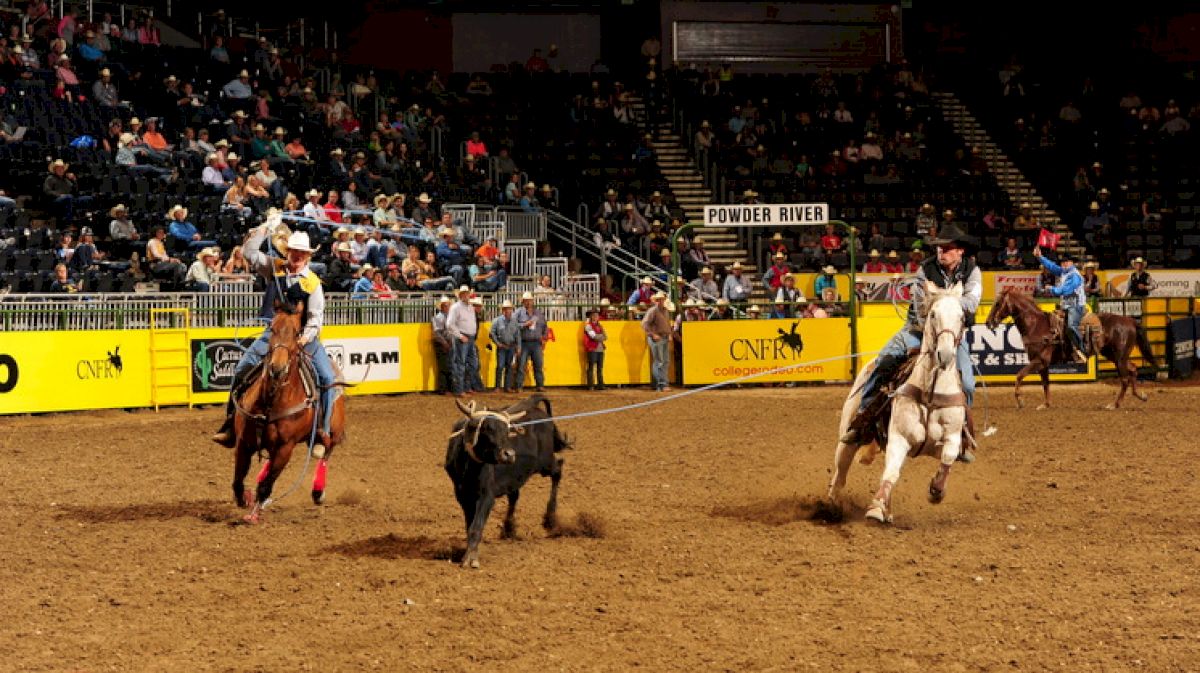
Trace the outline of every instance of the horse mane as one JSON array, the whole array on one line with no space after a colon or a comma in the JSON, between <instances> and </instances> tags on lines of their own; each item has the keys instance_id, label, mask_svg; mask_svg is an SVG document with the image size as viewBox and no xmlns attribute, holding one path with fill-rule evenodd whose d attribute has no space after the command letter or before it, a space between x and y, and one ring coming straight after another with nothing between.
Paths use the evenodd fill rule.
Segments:
<instances>
[{"instance_id":1,"label":"horse mane","mask_svg":"<svg viewBox=\"0 0 1200 673\"><path fill-rule=\"evenodd\" d=\"M1001 293L1001 298L1006 297L1017 307L1024 309L1031 309L1035 311L1040 311L1035 302L1031 297L1015 287L1005 287Z\"/></svg>"}]
</instances>

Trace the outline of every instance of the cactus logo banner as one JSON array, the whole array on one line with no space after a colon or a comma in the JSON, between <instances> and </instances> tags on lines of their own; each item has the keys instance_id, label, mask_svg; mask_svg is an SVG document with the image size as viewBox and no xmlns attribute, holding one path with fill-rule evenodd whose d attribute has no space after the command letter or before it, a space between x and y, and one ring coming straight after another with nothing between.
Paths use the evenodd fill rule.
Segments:
<instances>
[{"instance_id":1,"label":"cactus logo banner","mask_svg":"<svg viewBox=\"0 0 1200 673\"><path fill-rule=\"evenodd\" d=\"M247 338L236 341L228 339L198 340L191 340L192 382L192 392L229 391L232 382L234 369L241 358L243 350L253 342L254 338Z\"/></svg>"}]
</instances>

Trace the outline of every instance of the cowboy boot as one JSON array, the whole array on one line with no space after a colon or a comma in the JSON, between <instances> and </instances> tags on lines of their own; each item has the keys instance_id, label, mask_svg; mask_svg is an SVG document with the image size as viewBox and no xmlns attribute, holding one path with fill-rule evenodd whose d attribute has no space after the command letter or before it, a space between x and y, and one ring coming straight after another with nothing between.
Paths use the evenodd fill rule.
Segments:
<instances>
[{"instance_id":1,"label":"cowboy boot","mask_svg":"<svg viewBox=\"0 0 1200 673\"><path fill-rule=\"evenodd\" d=\"M236 442L236 436L234 432L234 412L235 414L234 399L235 391L231 390L230 396L226 406L226 414L223 423L218 432L211 436L211 440L218 444L227 448L233 448Z\"/></svg>"},{"instance_id":2,"label":"cowboy boot","mask_svg":"<svg viewBox=\"0 0 1200 673\"><path fill-rule=\"evenodd\" d=\"M333 390L327 390L322 392L320 410L318 422L319 423L314 443L312 447L312 456L319 459L324 457L327 450L331 443L330 428L329 428L333 403L332 401L333 397Z\"/></svg>"}]
</instances>

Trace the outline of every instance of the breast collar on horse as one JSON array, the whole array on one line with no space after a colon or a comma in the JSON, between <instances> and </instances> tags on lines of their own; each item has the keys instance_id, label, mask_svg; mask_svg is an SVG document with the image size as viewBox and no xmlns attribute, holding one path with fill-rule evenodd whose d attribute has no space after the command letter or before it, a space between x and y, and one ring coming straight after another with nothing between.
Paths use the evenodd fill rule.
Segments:
<instances>
[{"instance_id":1,"label":"breast collar on horse","mask_svg":"<svg viewBox=\"0 0 1200 673\"><path fill-rule=\"evenodd\" d=\"M953 394L938 393L934 391L941 369L936 367L933 371L928 389L922 389L906 381L896 391L894 395L909 397L918 403L931 409L966 407L966 396L964 391ZM937 278L929 278L936 284L944 288L955 282L966 282L974 267L969 258L964 260L953 273L947 274L935 258L924 265L927 278L930 277L931 268L939 274ZM942 334L947 333L953 335L955 351L959 347L969 327L968 322L964 320L963 326L957 334L945 329L935 334L931 342L932 349ZM933 357L935 351L922 349L917 358Z\"/></svg>"}]
</instances>

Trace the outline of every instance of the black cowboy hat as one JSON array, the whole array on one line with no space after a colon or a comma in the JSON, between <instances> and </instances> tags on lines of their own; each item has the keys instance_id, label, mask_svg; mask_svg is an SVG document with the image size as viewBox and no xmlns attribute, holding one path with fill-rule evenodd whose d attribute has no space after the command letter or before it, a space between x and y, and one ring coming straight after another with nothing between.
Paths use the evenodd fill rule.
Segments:
<instances>
[{"instance_id":1,"label":"black cowboy hat","mask_svg":"<svg viewBox=\"0 0 1200 673\"><path fill-rule=\"evenodd\" d=\"M957 244L968 250L975 250L978 246L978 242L976 238L969 235L964 231L955 223L949 223L938 233L937 237L927 237L925 240L926 244L932 246L941 246L951 244Z\"/></svg>"},{"instance_id":2,"label":"black cowboy hat","mask_svg":"<svg viewBox=\"0 0 1200 673\"><path fill-rule=\"evenodd\" d=\"M1065 251L1058 254L1058 262L1060 263L1068 261L1074 262L1078 261L1077 260L1076 256L1071 253Z\"/></svg>"}]
</instances>

